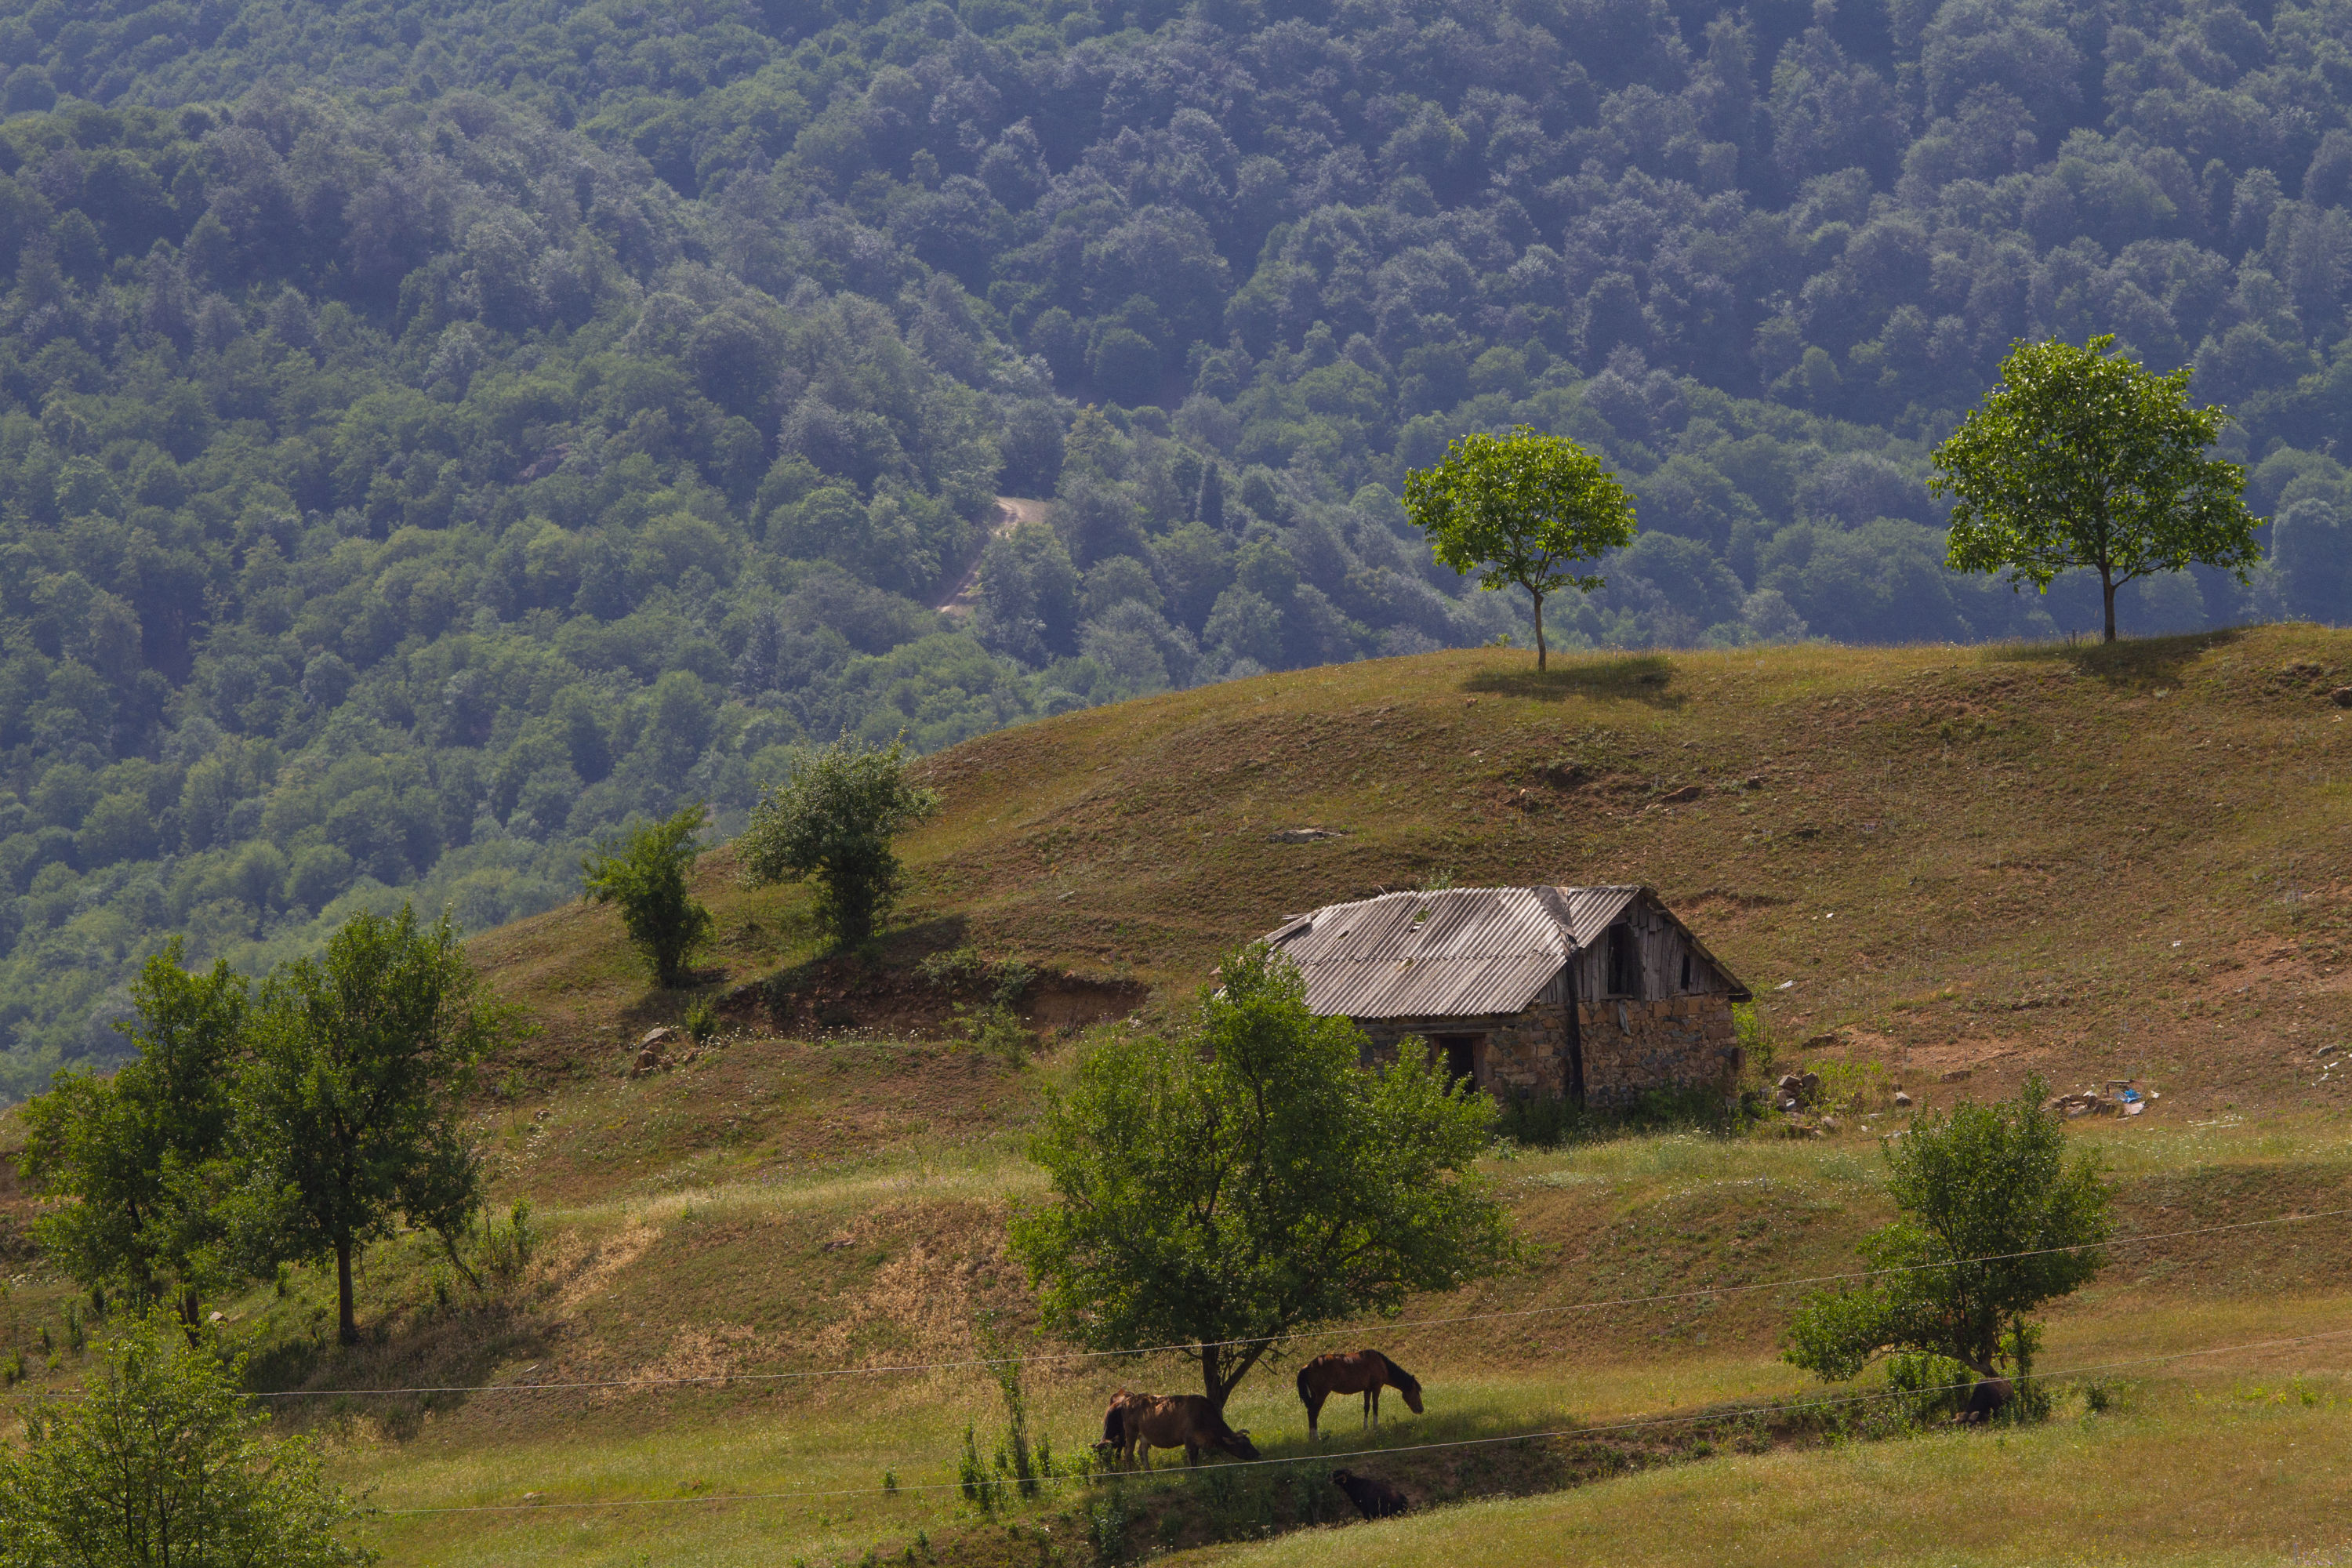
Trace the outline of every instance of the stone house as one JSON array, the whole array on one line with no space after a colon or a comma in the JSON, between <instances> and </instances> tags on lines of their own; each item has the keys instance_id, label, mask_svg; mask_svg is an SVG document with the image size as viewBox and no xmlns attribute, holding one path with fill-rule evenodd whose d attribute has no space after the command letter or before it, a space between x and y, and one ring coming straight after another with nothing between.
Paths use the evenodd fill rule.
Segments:
<instances>
[{"instance_id":1,"label":"stone house","mask_svg":"<svg viewBox=\"0 0 2352 1568\"><path fill-rule=\"evenodd\" d=\"M1451 1073L1500 1096L1560 1096L1598 1106L1623 1105L1651 1089L1701 1087L1734 1092L1741 1067L1731 1008L1751 994L1645 886L1540 886L1392 893L1299 915L1262 939L1298 966L1315 1013L1349 1017L1367 1033L1366 1061L1394 1060L1401 1040L1417 1036L1443 1055Z\"/></svg>"}]
</instances>

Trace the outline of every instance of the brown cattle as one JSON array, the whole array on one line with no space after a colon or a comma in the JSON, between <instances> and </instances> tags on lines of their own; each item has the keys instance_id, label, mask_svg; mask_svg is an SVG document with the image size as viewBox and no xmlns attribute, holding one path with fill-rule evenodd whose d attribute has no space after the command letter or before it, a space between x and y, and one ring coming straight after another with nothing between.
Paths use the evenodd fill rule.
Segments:
<instances>
[{"instance_id":1,"label":"brown cattle","mask_svg":"<svg viewBox=\"0 0 2352 1568\"><path fill-rule=\"evenodd\" d=\"M1343 1490L1367 1521L1404 1514L1409 1509L1408 1500L1397 1488L1376 1478L1357 1476L1346 1469L1332 1472L1331 1480Z\"/></svg>"},{"instance_id":2,"label":"brown cattle","mask_svg":"<svg viewBox=\"0 0 2352 1568\"><path fill-rule=\"evenodd\" d=\"M1260 1457L1245 1433L1234 1431L1202 1394L1155 1396L1119 1391L1106 1412L1103 1441L1097 1448L1114 1450L1122 1463L1150 1467L1150 1448L1184 1448L1188 1464L1198 1465L1207 1452L1223 1452L1239 1459L1255 1461Z\"/></svg>"}]
</instances>

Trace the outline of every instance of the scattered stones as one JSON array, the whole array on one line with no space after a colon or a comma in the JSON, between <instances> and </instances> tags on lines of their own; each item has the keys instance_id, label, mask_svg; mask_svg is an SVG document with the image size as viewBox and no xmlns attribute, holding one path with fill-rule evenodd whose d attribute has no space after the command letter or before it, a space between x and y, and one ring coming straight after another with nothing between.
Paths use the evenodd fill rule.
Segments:
<instances>
[{"instance_id":1,"label":"scattered stones","mask_svg":"<svg viewBox=\"0 0 2352 1568\"><path fill-rule=\"evenodd\" d=\"M1821 1082L1818 1072L1805 1071L1784 1075L1776 1086L1775 1102L1778 1110L1791 1113L1812 1107L1818 1102Z\"/></svg>"},{"instance_id":2,"label":"scattered stones","mask_svg":"<svg viewBox=\"0 0 2352 1568\"><path fill-rule=\"evenodd\" d=\"M1947 1070L1940 1075L1939 1081L1946 1083L1967 1081L1972 1077L1972 1068L1960 1068Z\"/></svg>"},{"instance_id":3,"label":"scattered stones","mask_svg":"<svg viewBox=\"0 0 2352 1568\"><path fill-rule=\"evenodd\" d=\"M1269 835L1270 842L1298 844L1322 842L1339 838L1346 836L1343 832L1313 826L1278 830Z\"/></svg>"},{"instance_id":4,"label":"scattered stones","mask_svg":"<svg viewBox=\"0 0 2352 1568\"><path fill-rule=\"evenodd\" d=\"M646 1076L664 1068L666 1048L678 1038L678 1032L670 1026L659 1026L647 1031L639 1043L639 1047L629 1076L634 1079Z\"/></svg>"},{"instance_id":5,"label":"scattered stones","mask_svg":"<svg viewBox=\"0 0 2352 1568\"><path fill-rule=\"evenodd\" d=\"M1913 1099L1906 1092L1897 1089L1893 1098L1893 1104L1898 1109L1909 1109L1914 1103Z\"/></svg>"},{"instance_id":6,"label":"scattered stones","mask_svg":"<svg viewBox=\"0 0 2352 1568\"><path fill-rule=\"evenodd\" d=\"M2340 1049L2340 1045L2334 1043L2320 1046L2315 1055L2323 1058L2335 1054Z\"/></svg>"},{"instance_id":7,"label":"scattered stones","mask_svg":"<svg viewBox=\"0 0 2352 1568\"><path fill-rule=\"evenodd\" d=\"M2332 700L2336 706L2342 708L2352 708L2352 685L2336 688L2331 695Z\"/></svg>"}]
</instances>

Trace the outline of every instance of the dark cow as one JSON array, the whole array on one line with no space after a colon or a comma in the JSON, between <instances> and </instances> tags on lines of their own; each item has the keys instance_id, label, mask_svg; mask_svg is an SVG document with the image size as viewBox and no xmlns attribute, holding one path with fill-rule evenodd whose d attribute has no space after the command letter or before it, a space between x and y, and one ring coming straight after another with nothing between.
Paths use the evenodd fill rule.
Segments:
<instances>
[{"instance_id":1,"label":"dark cow","mask_svg":"<svg viewBox=\"0 0 2352 1568\"><path fill-rule=\"evenodd\" d=\"M1983 1425L2013 1397L2013 1385L2008 1378L1991 1377L1979 1380L1971 1389L1966 1407L1951 1418L1955 1424Z\"/></svg>"},{"instance_id":2,"label":"dark cow","mask_svg":"<svg viewBox=\"0 0 2352 1568\"><path fill-rule=\"evenodd\" d=\"M1409 1507L1408 1499L1392 1485L1373 1477L1359 1476L1342 1468L1332 1473L1331 1480L1345 1492L1365 1520L1377 1520L1407 1513Z\"/></svg>"}]
</instances>

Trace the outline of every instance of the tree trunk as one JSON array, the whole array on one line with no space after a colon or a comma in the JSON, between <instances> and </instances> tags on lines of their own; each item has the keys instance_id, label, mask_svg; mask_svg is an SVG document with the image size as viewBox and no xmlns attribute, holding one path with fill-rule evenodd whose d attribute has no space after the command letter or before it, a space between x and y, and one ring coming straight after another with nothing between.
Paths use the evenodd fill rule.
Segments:
<instances>
[{"instance_id":1,"label":"tree trunk","mask_svg":"<svg viewBox=\"0 0 2352 1568\"><path fill-rule=\"evenodd\" d=\"M1217 1347L1203 1346L1200 1355L1204 1382L1204 1393L1213 1410L1221 1416L1228 1390L1223 1385L1221 1350Z\"/></svg>"},{"instance_id":2,"label":"tree trunk","mask_svg":"<svg viewBox=\"0 0 2352 1568\"><path fill-rule=\"evenodd\" d=\"M1545 671L1547 660L1547 649L1543 621L1543 595L1530 591L1533 603L1534 625L1537 637L1538 657L1538 667L1539 672Z\"/></svg>"},{"instance_id":3,"label":"tree trunk","mask_svg":"<svg viewBox=\"0 0 2352 1568\"><path fill-rule=\"evenodd\" d=\"M2103 566L2102 571L2105 613L2105 642L2111 644L2117 640L2117 629L2116 609L2116 596L2118 585L2114 580L2108 569Z\"/></svg>"},{"instance_id":4,"label":"tree trunk","mask_svg":"<svg viewBox=\"0 0 2352 1568\"><path fill-rule=\"evenodd\" d=\"M354 1310L352 1263L352 1242L347 1237L336 1242L339 1300L339 1340L343 1345L352 1346L359 1343Z\"/></svg>"},{"instance_id":5,"label":"tree trunk","mask_svg":"<svg viewBox=\"0 0 2352 1568\"><path fill-rule=\"evenodd\" d=\"M181 1291L178 1310L184 1334L193 1349L200 1343L200 1300L194 1287L184 1286Z\"/></svg>"}]
</instances>

